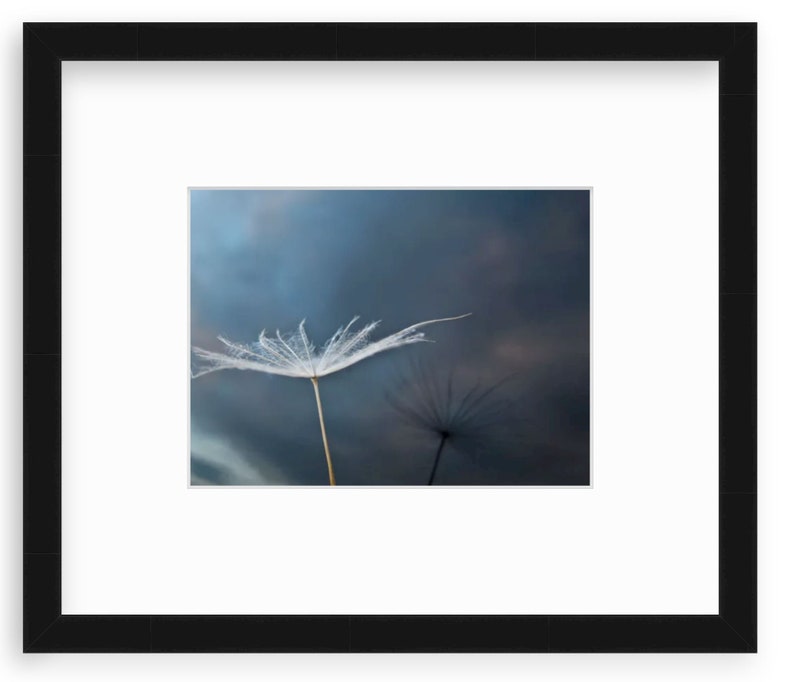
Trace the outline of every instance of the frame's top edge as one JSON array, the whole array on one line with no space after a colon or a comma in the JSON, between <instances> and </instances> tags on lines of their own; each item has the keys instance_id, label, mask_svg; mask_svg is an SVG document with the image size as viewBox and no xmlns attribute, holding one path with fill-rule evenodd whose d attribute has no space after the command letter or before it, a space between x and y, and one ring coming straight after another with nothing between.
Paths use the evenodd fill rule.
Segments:
<instances>
[{"instance_id":1,"label":"frame's top edge","mask_svg":"<svg viewBox=\"0 0 794 682\"><path fill-rule=\"evenodd\" d=\"M731 51L739 40L757 31L757 25L752 22L402 22L387 23L347 22L171 22L23 22L24 31L34 34L59 60L488 60L689 60L720 59Z\"/></svg>"}]
</instances>

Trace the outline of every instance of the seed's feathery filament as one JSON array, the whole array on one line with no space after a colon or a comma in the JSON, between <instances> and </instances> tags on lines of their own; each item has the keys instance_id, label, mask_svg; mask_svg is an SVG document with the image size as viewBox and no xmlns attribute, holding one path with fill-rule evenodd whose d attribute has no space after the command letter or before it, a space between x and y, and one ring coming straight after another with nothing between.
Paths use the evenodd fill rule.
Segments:
<instances>
[{"instance_id":1,"label":"seed's feathery filament","mask_svg":"<svg viewBox=\"0 0 794 682\"><path fill-rule=\"evenodd\" d=\"M370 336L380 323L372 322L357 330L351 329L359 317L354 317L347 325L339 328L317 352L306 332L304 319L296 331L283 335L278 329L273 337L269 337L263 329L258 338L253 344L238 343L219 336L225 352L213 351L194 347L195 366L192 372L194 378L210 372L225 369L253 370L278 375L301 378L318 378L341 370L379 353L414 343L430 341L419 328L435 323L462 319L470 314L430 320L417 323L376 341L370 341Z\"/></svg>"}]
</instances>

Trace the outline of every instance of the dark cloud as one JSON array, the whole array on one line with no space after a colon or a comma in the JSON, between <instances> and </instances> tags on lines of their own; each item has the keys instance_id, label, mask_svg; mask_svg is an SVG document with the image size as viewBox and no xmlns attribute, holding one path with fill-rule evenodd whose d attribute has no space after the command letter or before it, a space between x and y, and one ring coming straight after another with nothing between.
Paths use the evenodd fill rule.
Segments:
<instances>
[{"instance_id":1,"label":"dark cloud","mask_svg":"<svg viewBox=\"0 0 794 682\"><path fill-rule=\"evenodd\" d=\"M314 191L192 190L191 195L191 311L193 344L218 350L217 334L239 341L253 341L262 328L292 330L305 318L310 336L318 345L357 314L363 322L382 320L376 339L422 320L471 312L471 317L426 328L433 344L418 344L379 355L320 381L327 429L339 485L425 485L438 446L428 434L410 433L388 399L414 361L443 377L453 371L458 392L504 381L499 398L511 426L473 449L463 441L442 451L436 485L495 485L588 484L589 478L589 192L581 190L437 191ZM210 484L328 484L311 382L247 371L229 370L194 379L191 392L193 480Z\"/></svg>"}]
</instances>

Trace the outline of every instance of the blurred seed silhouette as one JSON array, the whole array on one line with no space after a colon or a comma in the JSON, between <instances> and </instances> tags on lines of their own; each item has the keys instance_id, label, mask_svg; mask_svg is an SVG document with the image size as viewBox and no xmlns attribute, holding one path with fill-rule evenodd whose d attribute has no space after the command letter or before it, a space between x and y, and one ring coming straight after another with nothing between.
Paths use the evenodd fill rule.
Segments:
<instances>
[{"instance_id":1,"label":"blurred seed silhouette","mask_svg":"<svg viewBox=\"0 0 794 682\"><path fill-rule=\"evenodd\" d=\"M226 346L224 353L193 347L198 363L191 377L196 378L210 372L226 369L250 370L285 376L310 379L314 389L327 465L330 485L337 485L328 444L318 383L319 378L346 368L378 353L418 342L429 341L423 332L417 330L421 327L439 322L456 320L467 317L469 313L461 316L436 319L417 323L377 341L370 341L369 336L378 325L378 321L370 323L357 331L350 330L359 317L355 317L344 327L340 327L318 352L308 338L305 329L305 320L301 321L298 330L283 336L277 329L275 337L268 337L263 329L256 342L249 344L232 342L221 336L217 338Z\"/></svg>"},{"instance_id":2,"label":"blurred seed silhouette","mask_svg":"<svg viewBox=\"0 0 794 682\"><path fill-rule=\"evenodd\" d=\"M501 390L510 378L490 383L475 382L467 385L456 379L454 368L444 372L437 370L431 371L425 366L413 362L408 376L399 381L397 392L386 393L386 400L397 413L404 424L417 431L431 435L437 442L434 458L427 485L434 485L442 454L449 445L474 457L508 443L510 425L514 420L512 416L513 403L501 395Z\"/></svg>"}]
</instances>

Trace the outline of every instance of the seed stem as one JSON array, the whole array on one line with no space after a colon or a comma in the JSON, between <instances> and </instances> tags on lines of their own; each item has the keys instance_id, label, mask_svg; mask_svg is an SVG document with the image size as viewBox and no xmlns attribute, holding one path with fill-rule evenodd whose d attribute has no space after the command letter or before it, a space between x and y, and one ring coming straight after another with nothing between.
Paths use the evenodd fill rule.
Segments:
<instances>
[{"instance_id":1,"label":"seed stem","mask_svg":"<svg viewBox=\"0 0 794 682\"><path fill-rule=\"evenodd\" d=\"M331 486L335 486L336 482L328 444L324 422L323 413L319 390L318 379L317 377L310 377L311 381L313 385L317 404L323 442L328 467L329 481Z\"/></svg>"},{"instance_id":2,"label":"seed stem","mask_svg":"<svg viewBox=\"0 0 794 682\"><path fill-rule=\"evenodd\" d=\"M435 458L428 485L433 485L439 462L441 453L448 436L445 432L442 436L439 446L436 453Z\"/></svg>"}]
</instances>

